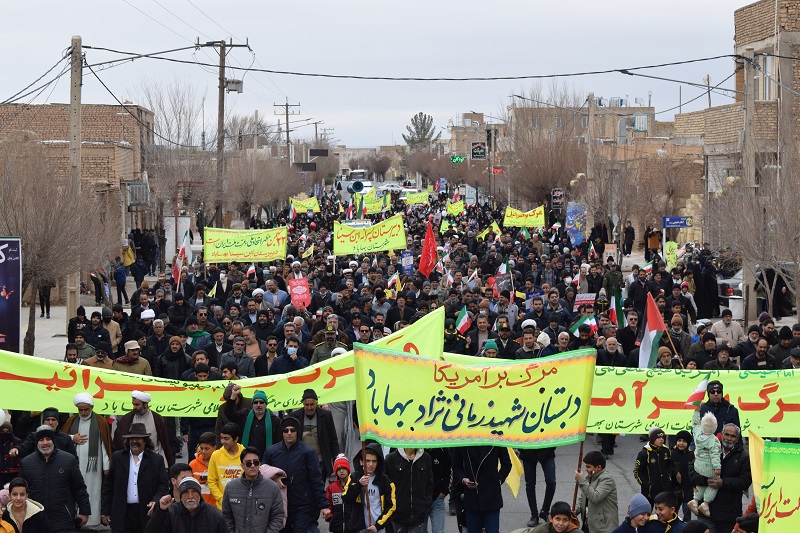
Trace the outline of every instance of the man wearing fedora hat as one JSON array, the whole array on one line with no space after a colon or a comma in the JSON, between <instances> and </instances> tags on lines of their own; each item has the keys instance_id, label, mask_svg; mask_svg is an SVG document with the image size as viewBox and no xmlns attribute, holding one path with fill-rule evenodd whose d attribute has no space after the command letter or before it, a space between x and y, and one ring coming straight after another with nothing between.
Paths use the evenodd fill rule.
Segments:
<instances>
[{"instance_id":1,"label":"man wearing fedora hat","mask_svg":"<svg viewBox=\"0 0 800 533\"><path fill-rule=\"evenodd\" d=\"M117 431L124 439L124 449L114 452L111 465L102 488L101 521L104 525L110 525L113 533L141 533L147 525L150 514L161 498L169 493L169 484L164 459L154 451L150 433L144 423L132 423L125 432L118 427Z\"/></svg>"}]
</instances>

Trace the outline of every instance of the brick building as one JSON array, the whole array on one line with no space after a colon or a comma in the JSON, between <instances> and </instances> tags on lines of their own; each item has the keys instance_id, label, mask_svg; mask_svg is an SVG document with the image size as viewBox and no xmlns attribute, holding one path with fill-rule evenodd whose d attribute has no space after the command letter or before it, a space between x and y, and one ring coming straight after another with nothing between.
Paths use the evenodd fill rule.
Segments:
<instances>
[{"instance_id":1,"label":"brick building","mask_svg":"<svg viewBox=\"0 0 800 533\"><path fill-rule=\"evenodd\" d=\"M148 207L149 199L147 176L147 154L154 141L152 132L154 116L151 111L137 105L126 105L136 119L121 106L84 104L81 111L82 120L81 173L83 194L103 196L108 213L120 213L121 231L135 227L153 227L154 223ZM69 170L69 104L45 104L39 105L13 104L0 107L0 139L5 138L11 131L22 130L32 131L42 140L53 163L54 176L66 180Z\"/></svg>"}]
</instances>

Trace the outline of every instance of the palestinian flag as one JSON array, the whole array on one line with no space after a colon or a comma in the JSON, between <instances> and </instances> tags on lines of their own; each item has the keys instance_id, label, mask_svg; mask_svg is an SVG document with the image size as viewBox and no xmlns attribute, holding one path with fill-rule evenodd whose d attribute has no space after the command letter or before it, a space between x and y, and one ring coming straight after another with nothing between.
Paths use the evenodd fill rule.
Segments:
<instances>
[{"instance_id":1,"label":"palestinian flag","mask_svg":"<svg viewBox=\"0 0 800 533\"><path fill-rule=\"evenodd\" d=\"M456 327L460 334L464 335L468 331L471 326L471 321L467 312L466 306L461 309L459 314L456 319Z\"/></svg>"},{"instance_id":2,"label":"palestinian flag","mask_svg":"<svg viewBox=\"0 0 800 533\"><path fill-rule=\"evenodd\" d=\"M579 327L584 324L587 324L591 327L593 335L597 330L597 322L594 315L584 315L569 330L575 337L579 337Z\"/></svg>"},{"instance_id":3,"label":"palestinian flag","mask_svg":"<svg viewBox=\"0 0 800 533\"><path fill-rule=\"evenodd\" d=\"M657 361L657 355L660 339L667 332L663 318L651 293L648 293L646 307L641 326L642 328L641 336L639 340L639 368L654 368Z\"/></svg>"},{"instance_id":4,"label":"palestinian flag","mask_svg":"<svg viewBox=\"0 0 800 533\"><path fill-rule=\"evenodd\" d=\"M694 391L685 402L685 406L693 406L697 407L702 404L706 396L707 388L709 380L708 376L699 383Z\"/></svg>"},{"instance_id":5,"label":"palestinian flag","mask_svg":"<svg viewBox=\"0 0 800 533\"><path fill-rule=\"evenodd\" d=\"M622 329L627 325L627 321L623 310L621 299L616 297L614 294L612 297L609 308L608 312L610 321L617 325L618 329Z\"/></svg>"}]
</instances>

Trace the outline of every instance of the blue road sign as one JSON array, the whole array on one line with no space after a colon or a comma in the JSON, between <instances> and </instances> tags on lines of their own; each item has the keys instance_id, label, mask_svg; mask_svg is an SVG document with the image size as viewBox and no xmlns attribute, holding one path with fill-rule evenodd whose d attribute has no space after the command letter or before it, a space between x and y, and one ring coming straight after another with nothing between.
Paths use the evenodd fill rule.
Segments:
<instances>
[{"instance_id":1,"label":"blue road sign","mask_svg":"<svg viewBox=\"0 0 800 533\"><path fill-rule=\"evenodd\" d=\"M689 216L663 216L662 219L662 228L684 228L693 226L693 217Z\"/></svg>"}]
</instances>

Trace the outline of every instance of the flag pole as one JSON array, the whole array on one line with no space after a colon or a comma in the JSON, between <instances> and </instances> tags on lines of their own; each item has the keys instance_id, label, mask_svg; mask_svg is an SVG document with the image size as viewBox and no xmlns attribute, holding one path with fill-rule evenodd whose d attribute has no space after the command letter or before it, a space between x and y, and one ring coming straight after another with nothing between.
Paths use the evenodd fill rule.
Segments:
<instances>
[{"instance_id":1,"label":"flag pole","mask_svg":"<svg viewBox=\"0 0 800 533\"><path fill-rule=\"evenodd\" d=\"M372 526L371 507L369 501L369 489L368 484L365 490L365 503L366 505L368 522L367 527L368 528ZM361 456L363 464L366 464L366 441L362 440L362 454ZM366 474L365 470L363 474Z\"/></svg>"},{"instance_id":2,"label":"flag pole","mask_svg":"<svg viewBox=\"0 0 800 533\"><path fill-rule=\"evenodd\" d=\"M673 352L678 359L682 369L686 369L682 361L682 359L674 344L673 340L671 338L670 332L668 329L666 332L666 336L667 336L671 346L672 346Z\"/></svg>"},{"instance_id":3,"label":"flag pole","mask_svg":"<svg viewBox=\"0 0 800 533\"><path fill-rule=\"evenodd\" d=\"M579 487L578 481L576 479L574 489L572 507L572 514L570 522L576 527L580 527L580 525L576 512L578 491ZM579 452L577 470L579 472L581 471L582 463L582 458L584 454L584 446L586 434L580 444L580 448Z\"/></svg>"}]
</instances>

